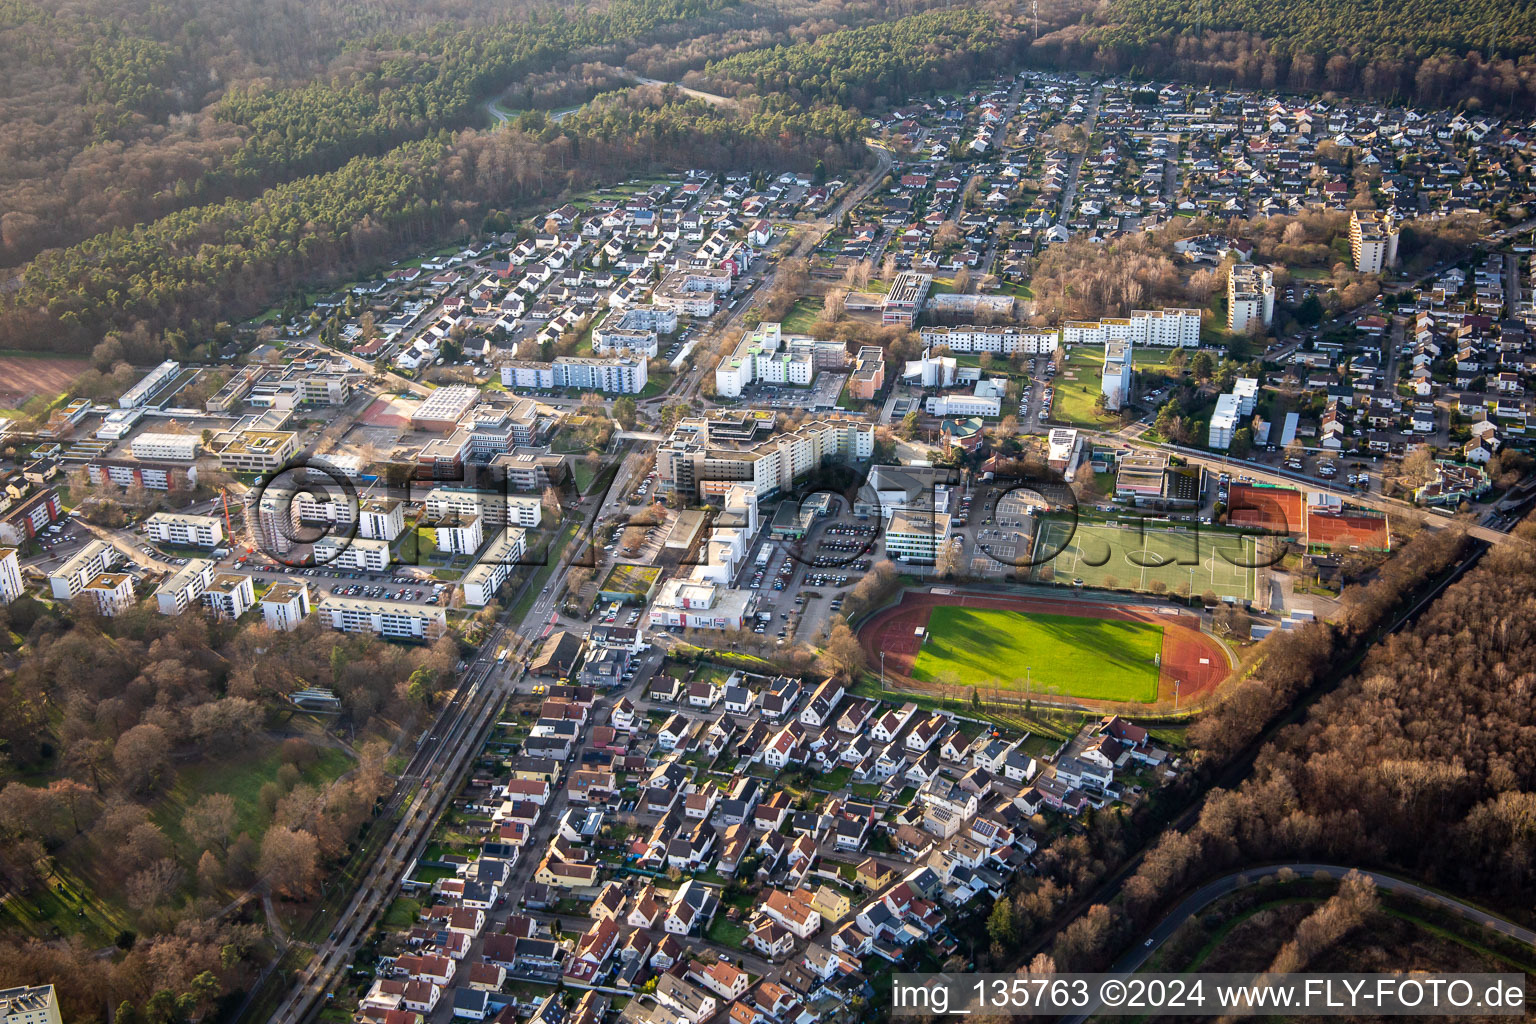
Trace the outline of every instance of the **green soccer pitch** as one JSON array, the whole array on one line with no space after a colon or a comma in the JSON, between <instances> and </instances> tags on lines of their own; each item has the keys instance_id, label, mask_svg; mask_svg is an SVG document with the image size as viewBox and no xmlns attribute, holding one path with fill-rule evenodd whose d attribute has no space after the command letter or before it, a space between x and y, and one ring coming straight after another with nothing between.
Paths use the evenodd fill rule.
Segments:
<instances>
[{"instance_id":1,"label":"green soccer pitch","mask_svg":"<svg viewBox=\"0 0 1536 1024\"><path fill-rule=\"evenodd\" d=\"M1164 627L1144 622L940 605L931 611L926 637L913 665L912 678L925 682L1018 690L1044 696L1053 695L1111 701L1149 703L1157 699Z\"/></svg>"}]
</instances>

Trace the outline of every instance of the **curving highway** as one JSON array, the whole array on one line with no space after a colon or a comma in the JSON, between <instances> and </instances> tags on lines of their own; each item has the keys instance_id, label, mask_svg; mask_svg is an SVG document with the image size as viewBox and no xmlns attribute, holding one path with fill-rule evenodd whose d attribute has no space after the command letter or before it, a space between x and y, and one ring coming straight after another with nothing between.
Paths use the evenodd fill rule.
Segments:
<instances>
[{"instance_id":1,"label":"curving highway","mask_svg":"<svg viewBox=\"0 0 1536 1024\"><path fill-rule=\"evenodd\" d=\"M1166 940L1191 918L1222 897L1288 870L1301 877L1315 876L1320 873L1337 880L1354 871L1372 879L1379 890L1405 895L1511 937L1536 949L1536 932L1465 902L1399 877L1378 871L1325 864L1294 863L1258 867L1224 876L1206 884L1190 895L1152 929L1147 937L1120 958L1111 969L1114 973L1128 975L1138 970ZM1091 1011L1063 1019L1073 1024L1081 1024L1092 1015Z\"/></svg>"}]
</instances>

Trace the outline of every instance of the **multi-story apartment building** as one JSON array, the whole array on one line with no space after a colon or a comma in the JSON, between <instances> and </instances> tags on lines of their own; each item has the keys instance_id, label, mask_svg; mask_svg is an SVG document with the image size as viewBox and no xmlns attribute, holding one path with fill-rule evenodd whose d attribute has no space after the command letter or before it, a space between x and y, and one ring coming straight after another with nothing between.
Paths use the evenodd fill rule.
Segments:
<instances>
[{"instance_id":1,"label":"multi-story apartment building","mask_svg":"<svg viewBox=\"0 0 1536 1024\"><path fill-rule=\"evenodd\" d=\"M1163 347L1198 347L1200 339L1201 311L1193 308L1166 308L1162 310L1133 310L1128 318L1105 318L1095 321L1068 321L1063 325L1062 340L1067 345L1089 344L1098 345L1112 340L1125 341L1135 345L1147 345Z\"/></svg>"},{"instance_id":2,"label":"multi-story apartment building","mask_svg":"<svg viewBox=\"0 0 1536 1024\"><path fill-rule=\"evenodd\" d=\"M252 577L245 574L224 572L213 576L203 595L204 604L215 618L233 621L238 619L256 602Z\"/></svg>"},{"instance_id":3,"label":"multi-story apartment building","mask_svg":"<svg viewBox=\"0 0 1536 1024\"><path fill-rule=\"evenodd\" d=\"M394 541L404 529L404 503L394 498L385 497L367 499L359 504L358 513L358 533L362 538L389 541Z\"/></svg>"},{"instance_id":4,"label":"multi-story apartment building","mask_svg":"<svg viewBox=\"0 0 1536 1024\"><path fill-rule=\"evenodd\" d=\"M167 615L179 615L201 599L213 577L214 564L211 560L194 558L166 579L155 591L155 597L159 611Z\"/></svg>"},{"instance_id":5,"label":"multi-story apartment building","mask_svg":"<svg viewBox=\"0 0 1536 1024\"><path fill-rule=\"evenodd\" d=\"M506 580L514 567L522 563L526 553L526 532L518 527L507 527L500 530L490 545L479 557L476 563L460 580L465 605L481 607L493 600L497 591Z\"/></svg>"},{"instance_id":6,"label":"multi-story apartment building","mask_svg":"<svg viewBox=\"0 0 1536 1024\"><path fill-rule=\"evenodd\" d=\"M465 517L476 516L483 519L485 529L508 525L534 529L540 524L542 516L541 498L535 495L498 493L494 491L443 486L433 489L423 498L423 509L427 520L440 520L452 515Z\"/></svg>"},{"instance_id":7,"label":"multi-story apartment building","mask_svg":"<svg viewBox=\"0 0 1536 1024\"><path fill-rule=\"evenodd\" d=\"M754 329L744 332L734 351L723 359L715 370L716 395L727 398L739 397L747 384L758 383L809 386L819 370L826 368L843 368L848 362L846 344L836 339L821 341L807 336L783 335L780 323L761 323Z\"/></svg>"},{"instance_id":8,"label":"multi-story apartment building","mask_svg":"<svg viewBox=\"0 0 1536 1024\"><path fill-rule=\"evenodd\" d=\"M826 464L850 464L870 458L874 449L874 425L856 420L830 419L805 422L793 431L774 432L773 423L748 412L742 414L690 419L680 422L668 439L657 446L656 470L662 489L678 492L690 499L712 500L722 497L733 483L747 483L758 500L791 489L797 480Z\"/></svg>"},{"instance_id":9,"label":"multi-story apartment building","mask_svg":"<svg viewBox=\"0 0 1536 1024\"><path fill-rule=\"evenodd\" d=\"M62 1019L52 984L0 989L0 1024L62 1024Z\"/></svg>"},{"instance_id":10,"label":"multi-story apartment building","mask_svg":"<svg viewBox=\"0 0 1536 1024\"><path fill-rule=\"evenodd\" d=\"M169 462L154 462L138 459L99 458L86 463L84 469L93 484L100 485L112 484L124 488L141 486L148 490L172 492L195 486L197 477L195 465Z\"/></svg>"},{"instance_id":11,"label":"multi-story apartment building","mask_svg":"<svg viewBox=\"0 0 1536 1024\"><path fill-rule=\"evenodd\" d=\"M1103 365L1101 375L1101 386L1105 399L1105 407L1110 411L1118 411L1129 398L1132 378L1133 348L1129 342L1116 340L1105 342Z\"/></svg>"},{"instance_id":12,"label":"multi-story apartment building","mask_svg":"<svg viewBox=\"0 0 1536 1024\"><path fill-rule=\"evenodd\" d=\"M884 350L877 346L861 346L856 357L854 369L846 385L849 397L855 400L864 401L873 400L883 389L885 378Z\"/></svg>"},{"instance_id":13,"label":"multi-story apartment building","mask_svg":"<svg viewBox=\"0 0 1536 1024\"><path fill-rule=\"evenodd\" d=\"M688 269L668 273L655 288L652 297L652 304L662 310L699 317L712 316L716 310L717 296L729 293L735 276L727 269Z\"/></svg>"},{"instance_id":14,"label":"multi-story apartment building","mask_svg":"<svg viewBox=\"0 0 1536 1024\"><path fill-rule=\"evenodd\" d=\"M313 549L314 559L317 565L324 565L331 568L355 571L380 572L385 571L391 563L390 542L380 539L328 535L314 542Z\"/></svg>"},{"instance_id":15,"label":"multi-story apartment building","mask_svg":"<svg viewBox=\"0 0 1536 1024\"><path fill-rule=\"evenodd\" d=\"M473 554L482 545L484 534L481 516L475 514L461 515L452 513L424 525L433 531L436 549L440 553L459 555Z\"/></svg>"},{"instance_id":16,"label":"multi-story apartment building","mask_svg":"<svg viewBox=\"0 0 1536 1024\"><path fill-rule=\"evenodd\" d=\"M223 520L216 516L206 516L164 512L151 515L143 524L144 532L157 542L187 547L215 548L225 540Z\"/></svg>"},{"instance_id":17,"label":"multi-story apartment building","mask_svg":"<svg viewBox=\"0 0 1536 1024\"><path fill-rule=\"evenodd\" d=\"M369 632L387 638L429 642L443 635L446 630L446 610L440 606L391 602L360 598L339 597L332 595L326 597L319 607L320 618L330 627L344 632Z\"/></svg>"},{"instance_id":18,"label":"multi-story apartment building","mask_svg":"<svg viewBox=\"0 0 1536 1024\"><path fill-rule=\"evenodd\" d=\"M609 316L592 332L593 350L596 355L605 356L627 353L639 357L654 357L658 350L658 334L674 334L677 329L677 310L652 306L639 306Z\"/></svg>"},{"instance_id":19,"label":"multi-story apartment building","mask_svg":"<svg viewBox=\"0 0 1536 1024\"><path fill-rule=\"evenodd\" d=\"M285 581L274 584L259 601L262 612L264 624L273 631L292 631L300 625L311 611L311 602L308 585L302 581Z\"/></svg>"},{"instance_id":20,"label":"multi-story apartment building","mask_svg":"<svg viewBox=\"0 0 1536 1024\"><path fill-rule=\"evenodd\" d=\"M515 361L501 367L501 379L505 388L547 390L559 388L576 388L607 393L634 394L643 390L648 379L646 361L641 358L602 359L579 357L558 357L551 363Z\"/></svg>"},{"instance_id":21,"label":"multi-story apartment building","mask_svg":"<svg viewBox=\"0 0 1536 1024\"><path fill-rule=\"evenodd\" d=\"M1053 354L1059 346L1060 334L1057 330L1041 330L1013 327L963 325L951 327L923 327L920 333L924 348L929 349L945 346L955 353L990 352L1004 355L1023 354L1034 355Z\"/></svg>"},{"instance_id":22,"label":"multi-story apartment building","mask_svg":"<svg viewBox=\"0 0 1536 1024\"><path fill-rule=\"evenodd\" d=\"M90 581L107 570L116 560L116 553L111 546L100 540L93 539L59 566L50 572L48 577L52 595L57 600L69 600L78 595Z\"/></svg>"},{"instance_id":23,"label":"multi-story apartment building","mask_svg":"<svg viewBox=\"0 0 1536 1024\"><path fill-rule=\"evenodd\" d=\"M1356 210L1352 214L1350 224L1350 247L1356 270L1362 273L1380 274L1387 268L1395 266L1397 262L1397 252L1400 233L1396 220L1389 214Z\"/></svg>"},{"instance_id":24,"label":"multi-story apartment building","mask_svg":"<svg viewBox=\"0 0 1536 1024\"><path fill-rule=\"evenodd\" d=\"M0 548L0 601L8 604L24 594L24 584L19 568L17 548Z\"/></svg>"},{"instance_id":25,"label":"multi-story apartment building","mask_svg":"<svg viewBox=\"0 0 1536 1024\"><path fill-rule=\"evenodd\" d=\"M1272 270L1249 263L1233 264L1229 273L1228 286L1228 329L1235 333L1247 332L1256 326L1269 327L1273 320L1275 293Z\"/></svg>"},{"instance_id":26,"label":"multi-story apartment building","mask_svg":"<svg viewBox=\"0 0 1536 1024\"><path fill-rule=\"evenodd\" d=\"M96 575L81 588L80 594L93 598L99 613L105 617L112 617L130 607L134 601L133 578L126 573L104 572Z\"/></svg>"}]
</instances>

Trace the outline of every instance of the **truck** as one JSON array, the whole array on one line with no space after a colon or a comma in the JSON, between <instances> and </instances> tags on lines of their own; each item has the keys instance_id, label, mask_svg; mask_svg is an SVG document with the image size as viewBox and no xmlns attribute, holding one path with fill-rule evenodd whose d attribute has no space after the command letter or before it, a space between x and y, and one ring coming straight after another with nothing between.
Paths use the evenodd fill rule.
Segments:
<instances>
[{"instance_id":1,"label":"truck","mask_svg":"<svg viewBox=\"0 0 1536 1024\"><path fill-rule=\"evenodd\" d=\"M764 544L759 551L756 558L756 566L761 569L766 567L771 561L773 554L773 546L770 544Z\"/></svg>"}]
</instances>

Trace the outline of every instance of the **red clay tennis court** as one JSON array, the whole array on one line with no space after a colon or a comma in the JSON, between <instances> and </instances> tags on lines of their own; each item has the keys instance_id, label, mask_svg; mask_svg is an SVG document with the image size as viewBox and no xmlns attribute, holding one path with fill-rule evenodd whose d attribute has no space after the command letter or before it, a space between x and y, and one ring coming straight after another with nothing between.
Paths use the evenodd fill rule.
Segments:
<instances>
[{"instance_id":1,"label":"red clay tennis court","mask_svg":"<svg viewBox=\"0 0 1536 1024\"><path fill-rule=\"evenodd\" d=\"M958 606L1153 623L1163 627L1163 648L1160 662L1159 701L1173 701L1175 680L1179 681L1178 693L1181 705L1209 695L1228 675L1231 666L1223 646L1200 629L1198 615L1160 607L976 593L957 590L950 593L906 592L898 604L877 613L859 629L859 639L870 668L879 670L883 651L886 680L896 680L904 689L919 690L926 685L911 676L912 665L922 645L918 629L926 629L932 609L939 606ZM1107 702L1072 698L1088 707Z\"/></svg>"}]
</instances>

